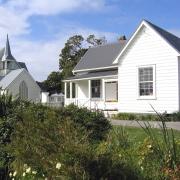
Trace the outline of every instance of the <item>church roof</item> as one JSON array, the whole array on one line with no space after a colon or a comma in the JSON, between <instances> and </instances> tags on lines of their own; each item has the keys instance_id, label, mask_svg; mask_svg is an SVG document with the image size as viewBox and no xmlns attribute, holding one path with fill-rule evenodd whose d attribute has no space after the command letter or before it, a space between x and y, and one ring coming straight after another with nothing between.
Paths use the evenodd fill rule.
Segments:
<instances>
[{"instance_id":1,"label":"church roof","mask_svg":"<svg viewBox=\"0 0 180 180\"><path fill-rule=\"evenodd\" d=\"M20 68L24 68L28 71L26 64L23 62L18 62L18 64L22 67Z\"/></svg>"},{"instance_id":2,"label":"church roof","mask_svg":"<svg viewBox=\"0 0 180 180\"><path fill-rule=\"evenodd\" d=\"M8 35L7 36L6 45L4 49L4 54L2 58L2 60L8 60L6 59L10 60L14 60L16 59L12 56L9 42Z\"/></svg>"},{"instance_id":3,"label":"church roof","mask_svg":"<svg viewBox=\"0 0 180 180\"><path fill-rule=\"evenodd\" d=\"M21 69L13 70L5 76L4 77L0 82L0 87L2 87L4 89L8 87L12 82L12 80L13 82L15 78L16 80L17 76L18 76L26 69L23 68Z\"/></svg>"}]
</instances>

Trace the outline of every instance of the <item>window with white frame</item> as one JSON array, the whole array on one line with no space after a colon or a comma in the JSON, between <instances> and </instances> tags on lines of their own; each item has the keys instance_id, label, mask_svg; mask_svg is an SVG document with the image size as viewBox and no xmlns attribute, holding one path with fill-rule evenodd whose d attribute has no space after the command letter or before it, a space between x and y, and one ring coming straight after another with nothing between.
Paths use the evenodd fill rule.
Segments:
<instances>
[{"instance_id":1,"label":"window with white frame","mask_svg":"<svg viewBox=\"0 0 180 180\"><path fill-rule=\"evenodd\" d=\"M28 99L28 87L25 81L22 81L19 87L19 93L20 99L24 100L27 99Z\"/></svg>"},{"instance_id":2,"label":"window with white frame","mask_svg":"<svg viewBox=\"0 0 180 180\"><path fill-rule=\"evenodd\" d=\"M91 83L91 97L94 98L100 98L100 80L92 80Z\"/></svg>"},{"instance_id":3,"label":"window with white frame","mask_svg":"<svg viewBox=\"0 0 180 180\"><path fill-rule=\"evenodd\" d=\"M139 93L138 91L139 96L143 97L144 96L155 96L155 89L154 85L155 87L154 76L155 72L154 72L155 70L154 65L152 66L146 66L138 67L138 76L139 82L138 86L140 87L138 89Z\"/></svg>"}]
</instances>

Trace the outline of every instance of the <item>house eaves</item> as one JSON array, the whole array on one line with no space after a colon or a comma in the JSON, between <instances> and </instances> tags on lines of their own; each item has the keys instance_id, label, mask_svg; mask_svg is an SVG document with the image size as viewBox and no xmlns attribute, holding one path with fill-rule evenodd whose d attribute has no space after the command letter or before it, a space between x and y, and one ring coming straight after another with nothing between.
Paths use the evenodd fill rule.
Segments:
<instances>
[{"instance_id":1,"label":"house eaves","mask_svg":"<svg viewBox=\"0 0 180 180\"><path fill-rule=\"evenodd\" d=\"M67 82L72 81L81 80L94 79L98 79L110 77L118 76L118 69L114 70L101 71L93 72L89 72L85 74L77 75L73 77L65 79L63 82Z\"/></svg>"}]
</instances>

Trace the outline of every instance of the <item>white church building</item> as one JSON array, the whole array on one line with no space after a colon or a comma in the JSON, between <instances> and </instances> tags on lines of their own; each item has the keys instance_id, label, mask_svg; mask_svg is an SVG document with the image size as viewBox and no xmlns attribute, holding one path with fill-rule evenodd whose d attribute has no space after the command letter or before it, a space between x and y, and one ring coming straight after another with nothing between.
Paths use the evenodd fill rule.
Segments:
<instances>
[{"instance_id":1,"label":"white church building","mask_svg":"<svg viewBox=\"0 0 180 180\"><path fill-rule=\"evenodd\" d=\"M7 90L12 93L13 96L18 95L19 95L21 99L26 99L31 101L32 102L41 102L41 90L39 86L38 86L36 82L30 74L24 62L19 62L15 59L11 53L10 45L9 43L8 34L7 37L6 44L4 48L0 50L0 87L5 91Z\"/></svg>"}]
</instances>

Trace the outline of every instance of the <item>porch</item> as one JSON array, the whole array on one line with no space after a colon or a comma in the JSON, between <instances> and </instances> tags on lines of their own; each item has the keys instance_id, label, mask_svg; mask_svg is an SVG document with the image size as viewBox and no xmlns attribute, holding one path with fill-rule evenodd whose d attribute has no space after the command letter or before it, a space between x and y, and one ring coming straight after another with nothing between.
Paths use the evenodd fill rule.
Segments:
<instances>
[{"instance_id":1,"label":"porch","mask_svg":"<svg viewBox=\"0 0 180 180\"><path fill-rule=\"evenodd\" d=\"M116 114L118 110L118 82L117 75L115 76L90 78L86 79L73 79L64 81L65 83L64 88L65 86L65 106L66 106L73 103L79 107L85 107L89 109L90 110L97 110L104 111L105 115L108 116L111 114ZM67 90L69 91L67 94Z\"/></svg>"}]
</instances>

